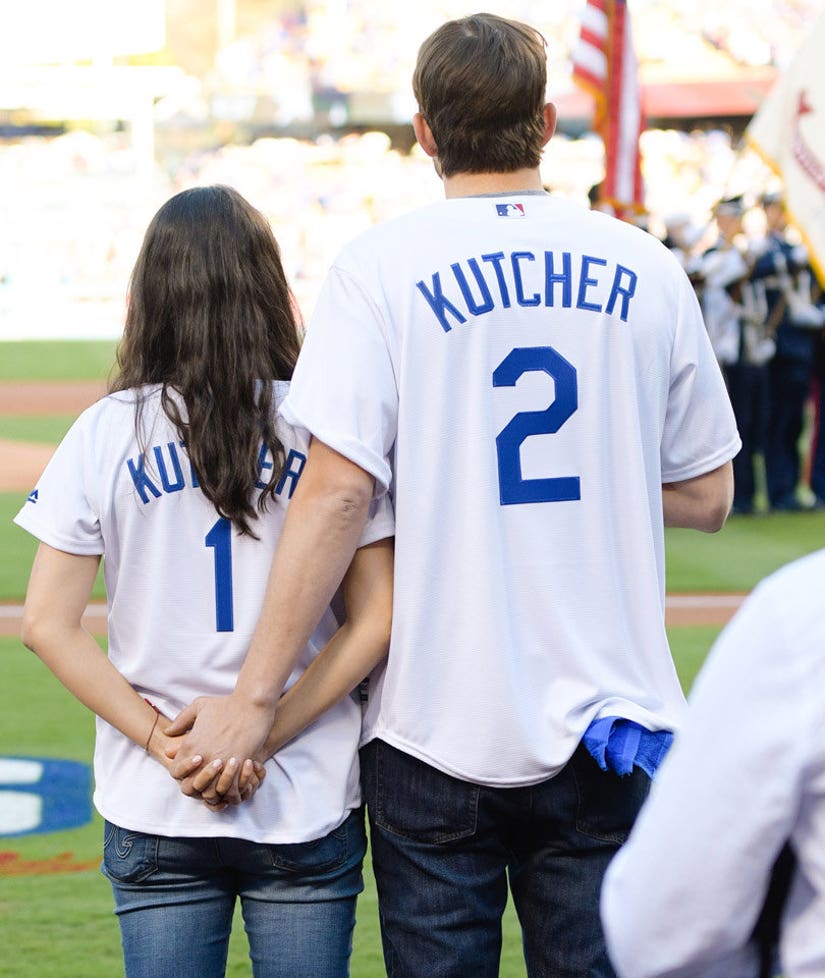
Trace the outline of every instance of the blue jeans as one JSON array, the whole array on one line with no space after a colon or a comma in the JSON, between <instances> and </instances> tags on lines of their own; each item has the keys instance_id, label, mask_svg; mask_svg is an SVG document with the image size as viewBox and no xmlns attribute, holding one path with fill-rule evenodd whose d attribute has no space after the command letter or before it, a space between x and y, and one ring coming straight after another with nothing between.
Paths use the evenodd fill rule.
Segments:
<instances>
[{"instance_id":1,"label":"blue jeans","mask_svg":"<svg viewBox=\"0 0 825 978\"><path fill-rule=\"evenodd\" d=\"M741 362L729 367L728 372L730 399L739 433L742 441L742 448L733 460L734 488L734 507L741 512L752 511L756 486L755 457L760 453L764 455L767 431L770 418L770 389L768 365L757 365Z\"/></svg>"},{"instance_id":2,"label":"blue jeans","mask_svg":"<svg viewBox=\"0 0 825 978\"><path fill-rule=\"evenodd\" d=\"M240 900L255 978L347 978L357 898L363 887L361 868L366 846L363 811L357 810L337 829L320 839L300 844L263 844L228 838L172 838L129 831L105 822L103 871L112 884L121 930L126 978L224 978L230 932L236 899Z\"/></svg>"},{"instance_id":3,"label":"blue jeans","mask_svg":"<svg viewBox=\"0 0 825 978\"><path fill-rule=\"evenodd\" d=\"M384 952L388 978L498 978L501 947L501 919L510 889L522 929L525 960L529 978L615 978L607 957L598 909L600 885L608 863L626 837L648 792L649 778L638 768L624 778L601 769L581 744L563 770L554 778L536 785L512 788L489 788L453 778L377 739L362 749L362 778L370 819L372 856L377 885Z\"/></svg>"}]
</instances>

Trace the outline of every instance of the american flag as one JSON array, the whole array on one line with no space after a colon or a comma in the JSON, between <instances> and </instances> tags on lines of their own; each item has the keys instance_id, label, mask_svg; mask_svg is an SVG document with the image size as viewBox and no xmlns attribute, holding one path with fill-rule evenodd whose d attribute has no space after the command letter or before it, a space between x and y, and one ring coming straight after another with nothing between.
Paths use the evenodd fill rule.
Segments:
<instances>
[{"instance_id":1,"label":"american flag","mask_svg":"<svg viewBox=\"0 0 825 978\"><path fill-rule=\"evenodd\" d=\"M573 78L594 96L596 103L594 129L602 136L605 147L605 179L600 196L601 201L609 203L620 218L644 211L639 138L646 125L641 100L637 62L632 40L630 17L626 0L587 0L582 16L579 39L573 53Z\"/></svg>"}]
</instances>

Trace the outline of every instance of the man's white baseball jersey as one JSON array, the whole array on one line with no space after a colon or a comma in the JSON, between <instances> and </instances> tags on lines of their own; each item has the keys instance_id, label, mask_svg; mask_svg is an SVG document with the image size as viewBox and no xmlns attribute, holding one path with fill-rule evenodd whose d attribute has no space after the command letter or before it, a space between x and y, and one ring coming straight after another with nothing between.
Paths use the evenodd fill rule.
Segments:
<instances>
[{"instance_id":1,"label":"man's white baseball jersey","mask_svg":"<svg viewBox=\"0 0 825 978\"><path fill-rule=\"evenodd\" d=\"M283 414L377 477L378 493L392 487L397 522L394 618L389 663L368 708L366 737L378 737L454 776L489 785L532 784L553 775L566 763L592 719L619 715L655 730L675 727L684 702L664 630L664 557L661 485L707 473L731 459L740 445L728 399L690 284L676 261L656 239L629 225L545 194L452 198L368 231L345 249L328 275L309 328Z\"/></svg>"},{"instance_id":2,"label":"man's white baseball jersey","mask_svg":"<svg viewBox=\"0 0 825 978\"><path fill-rule=\"evenodd\" d=\"M677 974L686 978L737 978L754 975L754 949L747 944L763 902L771 866L784 843L789 839L797 862L781 927L782 972L788 978L821 978L825 971L825 626L822 610L822 583L825 578L825 551L820 551L780 570L755 590L720 637L694 686L685 727L678 735L628 841L609 867L602 892L602 913L611 956L622 978L659 978Z\"/></svg>"},{"instance_id":3,"label":"man's white baseball jersey","mask_svg":"<svg viewBox=\"0 0 825 978\"><path fill-rule=\"evenodd\" d=\"M173 717L197 696L231 693L257 623L272 559L288 505L307 458L308 434L279 420L278 431L286 450L286 464L273 501L254 526L258 540L238 534L203 495L175 430L160 407L160 389L148 390L143 417L146 451L143 457L135 437L135 395L129 391L105 397L82 414L58 449L15 522L49 545L72 554L104 554L104 572L109 608L109 655L119 672L166 716ZM105 818L125 828L169 836L223 835L263 842L301 842L320 837L335 828L360 801L357 749L361 727L361 707L348 696L267 762L267 776L252 802L227 810L217 817L199 801L186 797L164 768L131 741L98 717L95 753L95 805ZM328 609L288 682L293 683L335 631L338 622ZM391 506L380 505L368 522L359 545L393 535ZM264 482L274 462L263 450L259 461ZM288 385L277 384L276 399L282 400Z\"/></svg>"}]
</instances>

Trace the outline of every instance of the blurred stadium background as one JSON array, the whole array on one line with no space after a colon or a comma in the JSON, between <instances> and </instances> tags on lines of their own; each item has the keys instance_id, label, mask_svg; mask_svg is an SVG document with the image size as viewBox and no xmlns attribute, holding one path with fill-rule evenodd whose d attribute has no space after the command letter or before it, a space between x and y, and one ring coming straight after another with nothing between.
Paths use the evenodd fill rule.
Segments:
<instances>
[{"instance_id":1,"label":"blurred stadium background","mask_svg":"<svg viewBox=\"0 0 825 978\"><path fill-rule=\"evenodd\" d=\"M77 0L70 5L54 0L0 1L0 339L115 338L121 329L128 276L147 222L163 199L182 187L209 182L232 183L271 218L304 316L310 315L321 277L342 243L369 224L441 195L431 164L413 146L410 78L418 44L440 21L472 12L478 6L455 0L302 0ZM819 0L630 0L649 127L642 141L650 230L658 233L668 212L686 211L703 224L719 195L762 190L769 176L756 156L735 153L739 137L778 73L786 66L824 5ZM480 7L533 23L548 39L550 70L548 93L560 108L560 130L546 152L542 174L548 187L586 202L588 189L603 177L603 144L590 130L593 103L571 79L571 57L585 0L500 0Z\"/></svg>"}]
</instances>

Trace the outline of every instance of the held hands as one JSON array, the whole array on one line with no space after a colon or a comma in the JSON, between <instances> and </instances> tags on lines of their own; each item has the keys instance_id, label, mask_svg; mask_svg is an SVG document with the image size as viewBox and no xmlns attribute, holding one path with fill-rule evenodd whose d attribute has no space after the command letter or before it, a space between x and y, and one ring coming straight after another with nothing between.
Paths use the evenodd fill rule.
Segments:
<instances>
[{"instance_id":1,"label":"held hands","mask_svg":"<svg viewBox=\"0 0 825 978\"><path fill-rule=\"evenodd\" d=\"M200 798L214 811L223 811L228 807L251 799L265 776L261 749L272 725L272 712L245 702L241 703L235 694L225 697L200 697L181 712L162 732L166 739L166 765L173 777L180 782L181 791L188 796ZM242 764L238 757L247 758Z\"/></svg>"},{"instance_id":2,"label":"held hands","mask_svg":"<svg viewBox=\"0 0 825 978\"><path fill-rule=\"evenodd\" d=\"M223 811L228 807L251 799L266 775L263 765L256 761L248 760L242 765L236 788L233 783L238 769L234 758L226 771L221 761L202 767L199 757L194 757L183 763L182 769L194 790L185 790L184 793L201 798L212 811ZM169 734L171 723L166 716L158 715L145 746L146 751L172 774L176 757L185 738L185 732L176 736Z\"/></svg>"},{"instance_id":3,"label":"held hands","mask_svg":"<svg viewBox=\"0 0 825 978\"><path fill-rule=\"evenodd\" d=\"M266 776L264 765L255 760L247 759L240 766L235 758L230 758L225 765L221 759L217 759L209 764L199 767L192 765L190 772L181 781L181 789L184 794L201 799L212 811L221 811L251 799Z\"/></svg>"}]
</instances>

